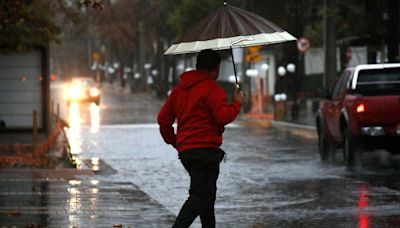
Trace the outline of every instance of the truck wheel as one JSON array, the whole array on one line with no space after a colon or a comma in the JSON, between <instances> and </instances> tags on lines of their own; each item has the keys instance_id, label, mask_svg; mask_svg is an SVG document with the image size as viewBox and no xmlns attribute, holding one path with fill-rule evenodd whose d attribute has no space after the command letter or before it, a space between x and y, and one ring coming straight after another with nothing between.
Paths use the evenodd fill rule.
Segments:
<instances>
[{"instance_id":1,"label":"truck wheel","mask_svg":"<svg viewBox=\"0 0 400 228\"><path fill-rule=\"evenodd\" d=\"M347 127L344 131L343 151L343 155L344 161L347 167L351 169L360 168L361 166L361 156L362 150L361 143L352 137L352 135L349 129Z\"/></svg>"},{"instance_id":2,"label":"truck wheel","mask_svg":"<svg viewBox=\"0 0 400 228\"><path fill-rule=\"evenodd\" d=\"M334 157L335 151L335 147L334 142L326 138L322 125L320 124L317 129L318 129L318 146L320 157L322 161L332 161Z\"/></svg>"}]
</instances>

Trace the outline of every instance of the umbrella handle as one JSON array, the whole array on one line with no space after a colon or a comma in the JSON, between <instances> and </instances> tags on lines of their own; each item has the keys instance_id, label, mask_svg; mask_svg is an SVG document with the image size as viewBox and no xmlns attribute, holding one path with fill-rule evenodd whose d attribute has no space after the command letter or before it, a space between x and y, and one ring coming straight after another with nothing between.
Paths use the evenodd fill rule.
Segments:
<instances>
[{"instance_id":1,"label":"umbrella handle","mask_svg":"<svg viewBox=\"0 0 400 228\"><path fill-rule=\"evenodd\" d=\"M235 83L237 88L240 88L238 81L236 68L234 58L232 46L230 47L231 55L231 56L233 64L235 79Z\"/></svg>"}]
</instances>

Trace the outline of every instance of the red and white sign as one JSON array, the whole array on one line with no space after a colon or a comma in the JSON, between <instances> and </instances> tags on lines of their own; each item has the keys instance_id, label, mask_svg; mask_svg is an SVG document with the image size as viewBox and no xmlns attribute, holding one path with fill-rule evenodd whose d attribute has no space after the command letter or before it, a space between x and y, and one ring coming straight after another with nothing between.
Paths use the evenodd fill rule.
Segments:
<instances>
[{"instance_id":1,"label":"red and white sign","mask_svg":"<svg viewBox=\"0 0 400 228\"><path fill-rule=\"evenodd\" d=\"M301 37L303 38L298 39L297 43L297 47L299 51L304 53L305 52L310 48L310 42L307 38Z\"/></svg>"}]
</instances>

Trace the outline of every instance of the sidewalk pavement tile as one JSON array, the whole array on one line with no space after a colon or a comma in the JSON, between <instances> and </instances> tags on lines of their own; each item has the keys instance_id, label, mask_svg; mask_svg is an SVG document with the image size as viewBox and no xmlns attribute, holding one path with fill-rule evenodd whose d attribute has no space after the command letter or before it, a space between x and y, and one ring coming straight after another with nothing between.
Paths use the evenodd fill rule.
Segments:
<instances>
[{"instance_id":1,"label":"sidewalk pavement tile","mask_svg":"<svg viewBox=\"0 0 400 228\"><path fill-rule=\"evenodd\" d=\"M97 179L89 170L62 170L0 169L0 227L112 227L120 224L124 227L170 227L175 218L172 213L131 183L92 181Z\"/></svg>"}]
</instances>

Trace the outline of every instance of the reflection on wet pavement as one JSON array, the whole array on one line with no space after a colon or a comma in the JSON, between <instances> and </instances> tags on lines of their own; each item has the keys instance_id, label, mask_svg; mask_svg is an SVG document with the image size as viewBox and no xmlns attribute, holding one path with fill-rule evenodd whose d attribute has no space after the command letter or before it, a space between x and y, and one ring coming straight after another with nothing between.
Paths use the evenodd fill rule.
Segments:
<instances>
[{"instance_id":1,"label":"reflection on wet pavement","mask_svg":"<svg viewBox=\"0 0 400 228\"><path fill-rule=\"evenodd\" d=\"M89 116L89 120L84 116L87 111L82 109L87 108L87 104L83 104L71 103L69 107L69 117L68 121L70 126L67 130L67 132L71 149L71 153L76 164L78 169L87 168L84 162L81 158L79 154L82 153L82 142L83 138L81 131L82 126L87 126L87 123L89 123L90 129L90 134L97 134L99 130L100 126L100 110L99 106L93 103L89 104L89 110L90 114ZM92 157L90 166L93 171L99 171L99 157Z\"/></svg>"},{"instance_id":2,"label":"reflection on wet pavement","mask_svg":"<svg viewBox=\"0 0 400 228\"><path fill-rule=\"evenodd\" d=\"M97 133L99 129L100 125L100 110L99 106L93 103L91 103L90 106L90 125L91 133Z\"/></svg>"},{"instance_id":3,"label":"reflection on wet pavement","mask_svg":"<svg viewBox=\"0 0 400 228\"><path fill-rule=\"evenodd\" d=\"M91 160L92 170L94 171L98 171L99 169L99 158L97 157L92 157Z\"/></svg>"},{"instance_id":4,"label":"reflection on wet pavement","mask_svg":"<svg viewBox=\"0 0 400 228\"><path fill-rule=\"evenodd\" d=\"M364 183L363 183L359 185L359 199L358 203L359 215L359 228L368 228L369 226L369 216L367 211L366 210L368 206L368 185Z\"/></svg>"},{"instance_id":5,"label":"reflection on wet pavement","mask_svg":"<svg viewBox=\"0 0 400 228\"><path fill-rule=\"evenodd\" d=\"M325 164L319 161L316 142L296 137L291 134L271 128L228 127L225 132L225 142L223 148L228 154L227 162L221 164L220 178L218 182L218 194L216 208L216 214L219 227L396 227L400 222L400 199L399 188L391 189L390 182L399 183L399 170L391 172L382 173L383 178L374 177L372 182L366 178L377 174L374 170L357 173L348 171L341 163ZM110 126L101 126L97 134L92 134L89 127L82 128L82 133L85 140L82 145L83 151L80 156L93 164L92 158L98 158L106 164L119 171L109 176L99 176L99 179L106 181L112 179L136 184L144 191L171 211L178 212L187 195L188 178L172 147L165 145L160 136L156 125L120 125L116 127ZM197 222L193 227L200 227ZM91 149L96 144L96 150Z\"/></svg>"},{"instance_id":6,"label":"reflection on wet pavement","mask_svg":"<svg viewBox=\"0 0 400 228\"><path fill-rule=\"evenodd\" d=\"M172 214L146 195L136 186L130 183L100 181L96 179L77 179L72 177L64 170L46 171L26 170L2 172L0 176L0 227L101 227L112 227L116 224L123 224L123 227L155 227L169 227L173 218ZM147 212L153 216L144 216ZM3 184L12 182L11 185ZM148 226L145 224L153 224Z\"/></svg>"},{"instance_id":7,"label":"reflection on wet pavement","mask_svg":"<svg viewBox=\"0 0 400 228\"><path fill-rule=\"evenodd\" d=\"M81 129L81 124L82 120L80 115L79 108L78 104L74 103L71 103L69 109L68 122L70 127L69 127L67 131L72 155L76 155L82 152L81 146L82 142Z\"/></svg>"}]
</instances>

